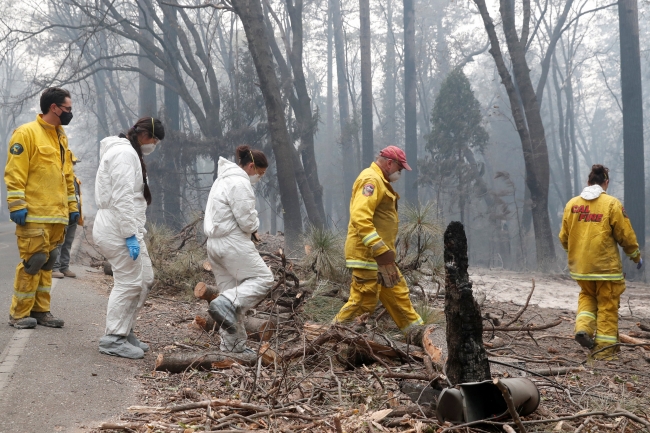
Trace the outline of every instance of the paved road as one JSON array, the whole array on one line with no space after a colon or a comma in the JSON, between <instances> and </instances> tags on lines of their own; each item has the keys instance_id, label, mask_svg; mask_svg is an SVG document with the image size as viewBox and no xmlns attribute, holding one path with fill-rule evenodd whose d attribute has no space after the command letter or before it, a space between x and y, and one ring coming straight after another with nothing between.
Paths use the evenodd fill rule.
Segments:
<instances>
[{"instance_id":1,"label":"paved road","mask_svg":"<svg viewBox=\"0 0 650 433\"><path fill-rule=\"evenodd\" d=\"M81 432L97 426L99 422L114 419L130 405L134 404L138 385L135 377L139 366L152 360L131 361L100 354L97 349L98 339L103 333L106 300L88 278L88 268L71 266L80 278L57 280L52 291L52 312L66 321L65 327L61 329L38 327L33 330L16 330L6 324L13 286L14 268L18 260L12 223L0 223L0 420L0 433Z\"/></svg>"}]
</instances>

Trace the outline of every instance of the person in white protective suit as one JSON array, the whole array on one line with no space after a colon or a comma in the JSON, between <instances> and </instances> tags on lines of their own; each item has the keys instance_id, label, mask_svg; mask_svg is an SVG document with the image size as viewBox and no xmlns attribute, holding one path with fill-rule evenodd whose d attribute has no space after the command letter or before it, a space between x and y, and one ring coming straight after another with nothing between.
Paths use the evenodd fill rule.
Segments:
<instances>
[{"instance_id":1,"label":"person in white protective suit","mask_svg":"<svg viewBox=\"0 0 650 433\"><path fill-rule=\"evenodd\" d=\"M208 258L212 268L220 295L210 303L208 312L220 327L221 351L242 352L247 351L246 344L247 336L243 322L245 312L259 303L271 289L274 279L272 272L261 258L254 244L259 226L258 214L255 208L255 197L252 185L258 182L268 166L267 158L262 152L243 145L236 149L236 164L222 157L218 161L218 176L211 189L207 203L204 221L204 233L208 237L207 246Z\"/></svg>"},{"instance_id":2,"label":"person in white protective suit","mask_svg":"<svg viewBox=\"0 0 650 433\"><path fill-rule=\"evenodd\" d=\"M99 341L99 351L106 354L135 359L142 358L149 347L137 339L133 331L135 319L146 299L153 282L153 269L144 240L147 207L151 202L151 194L147 181L146 167L143 156L151 153L165 135L164 127L158 119L149 117L140 119L125 134L104 138L100 144L100 161L95 184L95 198L98 209L93 228L93 238L99 250L112 266L114 285L108 300L105 334Z\"/></svg>"}]
</instances>

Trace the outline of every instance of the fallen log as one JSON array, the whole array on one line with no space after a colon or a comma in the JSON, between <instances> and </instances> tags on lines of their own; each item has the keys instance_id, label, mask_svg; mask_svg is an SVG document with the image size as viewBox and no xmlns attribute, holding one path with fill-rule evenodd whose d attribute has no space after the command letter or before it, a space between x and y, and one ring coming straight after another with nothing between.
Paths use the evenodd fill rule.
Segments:
<instances>
[{"instance_id":1,"label":"fallen log","mask_svg":"<svg viewBox=\"0 0 650 433\"><path fill-rule=\"evenodd\" d=\"M257 353L245 353L217 352L189 353L185 352L179 353L163 353L159 354L156 360L155 367L155 371L166 371L172 373L179 373L191 369L207 370L228 368L234 364L239 364L249 366L255 365L257 361Z\"/></svg>"},{"instance_id":2,"label":"fallen log","mask_svg":"<svg viewBox=\"0 0 650 433\"><path fill-rule=\"evenodd\" d=\"M421 347L431 360L434 365L438 367L440 371L444 362L442 349L436 345L433 341L432 335L436 329L436 325L423 325L421 326L412 326L407 332L406 337L406 341L414 345Z\"/></svg>"},{"instance_id":3,"label":"fallen log","mask_svg":"<svg viewBox=\"0 0 650 433\"><path fill-rule=\"evenodd\" d=\"M497 331L508 332L531 331L545 330L559 325L562 323L561 318L556 321L548 324L542 325L529 325L518 327L508 327L504 326L494 327L487 327L482 331L487 332Z\"/></svg>"},{"instance_id":4,"label":"fallen log","mask_svg":"<svg viewBox=\"0 0 650 433\"><path fill-rule=\"evenodd\" d=\"M646 332L638 331L640 332L635 331L631 331L627 334L631 337L645 339L650 340L650 332Z\"/></svg>"},{"instance_id":5,"label":"fallen log","mask_svg":"<svg viewBox=\"0 0 650 433\"><path fill-rule=\"evenodd\" d=\"M218 288L215 286L209 285L203 282L198 282L194 289L194 295L196 298L206 300L209 304L213 300L217 298L220 294Z\"/></svg>"},{"instance_id":6,"label":"fallen log","mask_svg":"<svg viewBox=\"0 0 650 433\"><path fill-rule=\"evenodd\" d=\"M248 337L256 341L269 341L277 330L277 320L272 317L268 320L258 318L250 316L246 316L244 319L244 324ZM191 326L197 326L209 332L218 329L214 320L210 317L196 316Z\"/></svg>"},{"instance_id":7,"label":"fallen log","mask_svg":"<svg viewBox=\"0 0 650 433\"><path fill-rule=\"evenodd\" d=\"M645 349L650 350L650 341L643 340L636 338L634 338L628 335L624 334L619 334L619 339L622 343L631 344L643 345L642 347Z\"/></svg>"},{"instance_id":8,"label":"fallen log","mask_svg":"<svg viewBox=\"0 0 650 433\"><path fill-rule=\"evenodd\" d=\"M341 325L332 326L306 322L303 328L307 342L315 341L324 334L333 330L337 337L338 341L344 341L369 356L375 355L390 360L396 360L407 361L410 356L422 362L425 354L415 343L409 344L392 340L382 334L372 333L359 334L352 331Z\"/></svg>"}]
</instances>

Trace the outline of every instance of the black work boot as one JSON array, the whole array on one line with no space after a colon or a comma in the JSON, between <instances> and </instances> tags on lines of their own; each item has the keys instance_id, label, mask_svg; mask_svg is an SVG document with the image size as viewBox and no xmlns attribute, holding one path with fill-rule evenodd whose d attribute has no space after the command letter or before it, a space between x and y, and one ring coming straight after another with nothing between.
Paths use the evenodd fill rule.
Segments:
<instances>
[{"instance_id":1,"label":"black work boot","mask_svg":"<svg viewBox=\"0 0 650 433\"><path fill-rule=\"evenodd\" d=\"M595 345L595 342L592 337L588 335L589 334L585 331L578 331L575 335L575 340L582 346L588 349L592 349Z\"/></svg>"},{"instance_id":2,"label":"black work boot","mask_svg":"<svg viewBox=\"0 0 650 433\"><path fill-rule=\"evenodd\" d=\"M60 328L64 326L64 320L56 318L49 312L35 312L31 311L29 316L37 320L38 325L56 328Z\"/></svg>"}]
</instances>

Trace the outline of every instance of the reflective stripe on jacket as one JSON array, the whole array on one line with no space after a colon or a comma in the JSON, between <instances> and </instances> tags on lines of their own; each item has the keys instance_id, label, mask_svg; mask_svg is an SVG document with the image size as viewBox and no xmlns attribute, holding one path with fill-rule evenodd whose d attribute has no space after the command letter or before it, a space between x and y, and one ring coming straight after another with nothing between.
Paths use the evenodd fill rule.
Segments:
<instances>
[{"instance_id":1,"label":"reflective stripe on jacket","mask_svg":"<svg viewBox=\"0 0 650 433\"><path fill-rule=\"evenodd\" d=\"M628 257L636 263L640 260L640 251L636 236L629 219L622 205L619 200L602 192L596 199L588 200L580 196L572 198L565 207L559 238L563 247L568 252L568 261L571 278L578 280L620 280L624 278L621 261L617 245L621 246Z\"/></svg>"},{"instance_id":2,"label":"reflective stripe on jacket","mask_svg":"<svg viewBox=\"0 0 650 433\"><path fill-rule=\"evenodd\" d=\"M66 136L62 127L56 127L44 121L39 113L35 121L22 125L15 130L10 140L4 178L7 189L7 201L10 212L26 208L28 212L25 222L42 223L57 223L68 224L69 214L78 210L74 187L71 157Z\"/></svg>"},{"instance_id":3,"label":"reflective stripe on jacket","mask_svg":"<svg viewBox=\"0 0 650 433\"><path fill-rule=\"evenodd\" d=\"M394 250L399 221L397 207L399 196L385 178L380 168L373 162L370 167L362 171L353 185L350 206L350 219L345 247L346 263L347 268L356 268L376 270L377 266L375 257L390 250Z\"/></svg>"}]
</instances>

